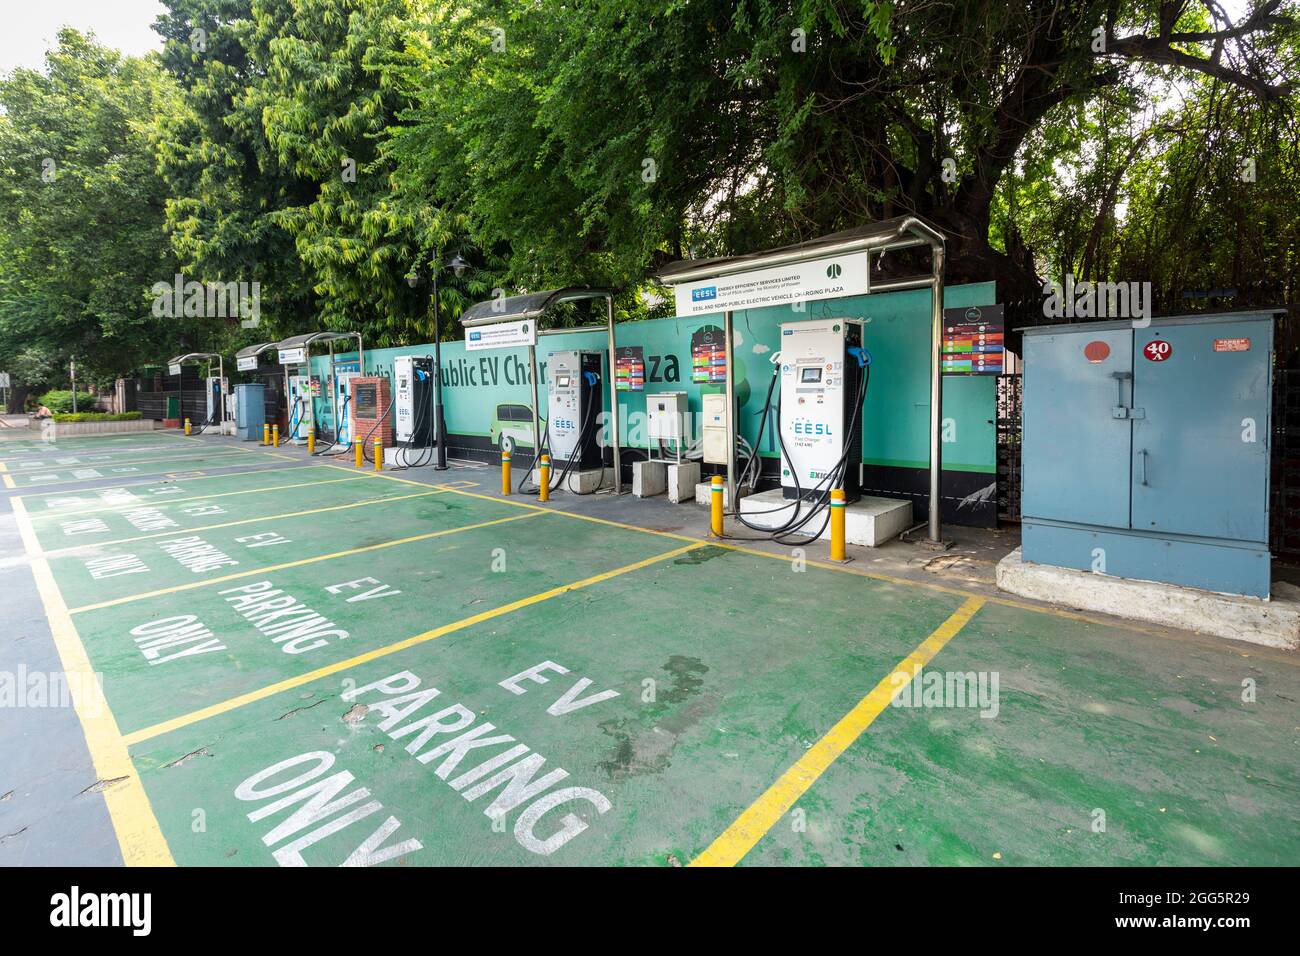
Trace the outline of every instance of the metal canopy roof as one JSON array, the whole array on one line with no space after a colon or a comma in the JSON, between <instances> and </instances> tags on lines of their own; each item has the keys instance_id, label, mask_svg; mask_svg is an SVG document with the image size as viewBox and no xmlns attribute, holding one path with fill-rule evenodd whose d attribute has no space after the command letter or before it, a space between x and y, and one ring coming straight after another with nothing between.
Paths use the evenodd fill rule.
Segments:
<instances>
[{"instance_id":1,"label":"metal canopy roof","mask_svg":"<svg viewBox=\"0 0 1300 956\"><path fill-rule=\"evenodd\" d=\"M565 302L612 297L612 290L583 286L574 286L559 289L518 295L501 299L484 300L465 310L460 320L463 327L467 328L501 322L514 321L539 317L553 306Z\"/></svg>"},{"instance_id":2,"label":"metal canopy roof","mask_svg":"<svg viewBox=\"0 0 1300 956\"><path fill-rule=\"evenodd\" d=\"M795 244L745 255L699 260L682 260L669 264L656 272L655 277L665 284L671 285L787 264L825 256L876 248L902 248L919 245L943 244L945 237L939 228L921 217L909 215L860 226Z\"/></svg>"},{"instance_id":3,"label":"metal canopy roof","mask_svg":"<svg viewBox=\"0 0 1300 956\"><path fill-rule=\"evenodd\" d=\"M182 364L190 361L222 359L221 355L217 353L208 353L194 352L175 357L168 360L168 365L177 364Z\"/></svg>"},{"instance_id":4,"label":"metal canopy roof","mask_svg":"<svg viewBox=\"0 0 1300 956\"><path fill-rule=\"evenodd\" d=\"M278 348L280 343L273 341L258 344L246 347L237 351L235 357L238 359L259 356L269 350Z\"/></svg>"},{"instance_id":5,"label":"metal canopy roof","mask_svg":"<svg viewBox=\"0 0 1300 956\"><path fill-rule=\"evenodd\" d=\"M280 349L289 349L313 344L319 342L328 342L355 338L359 338L359 334L355 332L344 332L318 331L289 337L275 344Z\"/></svg>"}]
</instances>

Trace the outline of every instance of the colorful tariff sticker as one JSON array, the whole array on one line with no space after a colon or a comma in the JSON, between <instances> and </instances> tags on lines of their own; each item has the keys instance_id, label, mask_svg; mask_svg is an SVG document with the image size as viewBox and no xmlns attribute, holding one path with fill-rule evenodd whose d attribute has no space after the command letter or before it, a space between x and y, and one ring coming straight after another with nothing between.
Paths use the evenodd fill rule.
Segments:
<instances>
[{"instance_id":1,"label":"colorful tariff sticker","mask_svg":"<svg viewBox=\"0 0 1300 956\"><path fill-rule=\"evenodd\" d=\"M644 349L639 346L627 346L616 349L616 391L643 391L645 387L645 368Z\"/></svg>"},{"instance_id":2,"label":"colorful tariff sticker","mask_svg":"<svg viewBox=\"0 0 1300 956\"><path fill-rule=\"evenodd\" d=\"M1226 338L1216 339L1213 346L1214 352L1240 352L1249 351L1251 346L1251 342L1250 338Z\"/></svg>"},{"instance_id":3,"label":"colorful tariff sticker","mask_svg":"<svg viewBox=\"0 0 1300 956\"><path fill-rule=\"evenodd\" d=\"M691 341L692 380L696 384L713 384L726 383L725 331L715 326L706 326L694 332Z\"/></svg>"}]
</instances>

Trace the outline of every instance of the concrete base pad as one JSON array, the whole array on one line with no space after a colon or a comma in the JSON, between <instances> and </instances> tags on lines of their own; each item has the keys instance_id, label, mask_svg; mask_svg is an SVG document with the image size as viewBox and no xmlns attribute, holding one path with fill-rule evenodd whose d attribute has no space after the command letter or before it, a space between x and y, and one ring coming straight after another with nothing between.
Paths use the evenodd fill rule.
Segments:
<instances>
[{"instance_id":1,"label":"concrete base pad","mask_svg":"<svg viewBox=\"0 0 1300 956\"><path fill-rule=\"evenodd\" d=\"M677 464L668 464L667 469L667 496L669 501L676 504L698 496L697 490L701 468L698 462L684 461Z\"/></svg>"},{"instance_id":2,"label":"concrete base pad","mask_svg":"<svg viewBox=\"0 0 1300 956\"><path fill-rule=\"evenodd\" d=\"M553 489L552 494L568 492L580 494L590 494L595 492L598 488L612 492L614 485L614 473L612 468L571 471L562 483L558 480L562 469L553 468L551 474ZM535 468L530 475L530 483L537 488L540 483L540 473Z\"/></svg>"},{"instance_id":3,"label":"concrete base pad","mask_svg":"<svg viewBox=\"0 0 1300 956\"><path fill-rule=\"evenodd\" d=\"M1272 600L1233 596L1168 584L1119 578L1076 570L1024 562L1019 547L997 564L997 587L1015 595L1086 610L1283 649L1300 649L1300 589L1283 582L1274 583Z\"/></svg>"},{"instance_id":4,"label":"concrete base pad","mask_svg":"<svg viewBox=\"0 0 1300 956\"><path fill-rule=\"evenodd\" d=\"M898 536L912 524L912 505L910 501L867 496L848 504L845 510L845 533L846 543L859 546L876 547ZM784 498L781 488L743 497L740 502L740 512L750 523L760 527L775 528L787 523L795 513L796 502ZM824 515L819 515L794 534L805 536L817 531L825 520ZM800 517L806 515L815 505L805 501L797 504ZM830 539L829 521L820 535L822 539Z\"/></svg>"},{"instance_id":5,"label":"concrete base pad","mask_svg":"<svg viewBox=\"0 0 1300 956\"><path fill-rule=\"evenodd\" d=\"M667 462L651 460L634 462L632 468L633 475L632 486L632 494L639 498L649 497L664 493L667 487Z\"/></svg>"}]
</instances>

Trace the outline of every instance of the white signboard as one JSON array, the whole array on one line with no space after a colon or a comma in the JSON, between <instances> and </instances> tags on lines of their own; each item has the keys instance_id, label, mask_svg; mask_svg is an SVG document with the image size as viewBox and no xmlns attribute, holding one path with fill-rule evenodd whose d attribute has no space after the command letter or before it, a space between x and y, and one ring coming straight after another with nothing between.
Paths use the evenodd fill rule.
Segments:
<instances>
[{"instance_id":1,"label":"white signboard","mask_svg":"<svg viewBox=\"0 0 1300 956\"><path fill-rule=\"evenodd\" d=\"M182 374L182 366L179 364L170 364L169 367L169 374L171 375L178 376Z\"/></svg>"},{"instance_id":2,"label":"white signboard","mask_svg":"<svg viewBox=\"0 0 1300 956\"><path fill-rule=\"evenodd\" d=\"M533 319L505 322L470 328L466 330L466 350L471 351L507 347L532 346L536 344L536 326Z\"/></svg>"},{"instance_id":3,"label":"white signboard","mask_svg":"<svg viewBox=\"0 0 1300 956\"><path fill-rule=\"evenodd\" d=\"M11 387L10 377L9 373L0 372L0 388L7 389Z\"/></svg>"},{"instance_id":4,"label":"white signboard","mask_svg":"<svg viewBox=\"0 0 1300 956\"><path fill-rule=\"evenodd\" d=\"M257 369L259 364L257 356L248 356L244 357L237 357L237 370L242 371L252 371Z\"/></svg>"},{"instance_id":5,"label":"white signboard","mask_svg":"<svg viewBox=\"0 0 1300 956\"><path fill-rule=\"evenodd\" d=\"M305 345L300 347L288 349L280 349L278 353L279 357L279 364L286 365L304 364L307 361Z\"/></svg>"},{"instance_id":6,"label":"white signboard","mask_svg":"<svg viewBox=\"0 0 1300 956\"><path fill-rule=\"evenodd\" d=\"M865 294L869 292L868 263L867 253L860 252L795 263L678 285L675 288L677 316L708 314Z\"/></svg>"}]
</instances>

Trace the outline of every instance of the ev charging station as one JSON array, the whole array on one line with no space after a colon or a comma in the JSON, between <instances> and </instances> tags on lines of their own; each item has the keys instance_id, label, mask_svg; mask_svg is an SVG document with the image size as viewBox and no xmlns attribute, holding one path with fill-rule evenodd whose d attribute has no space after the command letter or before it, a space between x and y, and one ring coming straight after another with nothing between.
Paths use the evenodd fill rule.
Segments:
<instances>
[{"instance_id":1,"label":"ev charging station","mask_svg":"<svg viewBox=\"0 0 1300 956\"><path fill-rule=\"evenodd\" d=\"M826 537L831 490L860 491L861 419L848 436L817 434L859 415L865 387L853 403L855 384L867 385L870 342L852 344L848 317L840 317L841 331L812 329L821 319L783 324L781 356L774 356L773 390L780 378L781 392L778 434L782 444L782 490L738 498L733 311L928 287L931 303L928 540L942 547L941 531L943 275L946 242L939 228L918 216L902 216L773 250L743 256L674 262L656 273L659 281L674 288L677 316L722 315L725 382L726 507L750 527L769 532L778 542L789 535ZM846 508L848 543L876 545L906 530L911 522L911 503L871 497ZM886 252L927 246L931 252L930 275L872 279L873 253L877 270ZM803 488L805 481L813 480L815 493L810 501ZM821 380L814 380L813 357L820 359ZM850 382L852 362L857 362L862 375Z\"/></svg>"},{"instance_id":2,"label":"ev charging station","mask_svg":"<svg viewBox=\"0 0 1300 956\"><path fill-rule=\"evenodd\" d=\"M533 458L519 483L530 477L537 482L537 460L543 452L552 454L555 489L590 495L604 488L606 471L600 439L603 393L607 387L610 407L606 416L613 450L611 494L622 495L618 400L615 379L608 367L617 353L612 291L587 287L570 287L479 302L463 313L461 323L466 333L466 351L508 347L528 346L531 391ZM539 376L536 349L538 337L605 330L608 350L559 350L548 358L547 421L543 428L539 398ZM539 329L548 311L560 304L602 298L606 300L606 324L573 328Z\"/></svg>"},{"instance_id":3,"label":"ev charging station","mask_svg":"<svg viewBox=\"0 0 1300 956\"><path fill-rule=\"evenodd\" d=\"M781 324L779 427L781 454L782 495L787 499L815 499L830 480L844 490L847 502L858 501L861 491L859 463L862 445L861 414L865 380L862 341L863 328L861 320L836 318Z\"/></svg>"},{"instance_id":4,"label":"ev charging station","mask_svg":"<svg viewBox=\"0 0 1300 956\"><path fill-rule=\"evenodd\" d=\"M206 419L198 428L198 433L202 433L215 424L219 434L227 434L228 407L227 398L228 382L224 375L224 359L219 353L199 353L195 352L168 359L169 374L181 376L183 365L203 361L207 363L205 382L205 403ZM216 377L211 374L214 359L218 370ZM181 417L185 418L182 406Z\"/></svg>"},{"instance_id":5,"label":"ev charging station","mask_svg":"<svg viewBox=\"0 0 1300 956\"><path fill-rule=\"evenodd\" d=\"M409 452L413 449L427 449L433 447L438 438L435 416L432 410L435 368L432 356L397 356L393 363L395 392L393 397L396 441Z\"/></svg>"},{"instance_id":6,"label":"ev charging station","mask_svg":"<svg viewBox=\"0 0 1300 956\"><path fill-rule=\"evenodd\" d=\"M308 426L314 428L322 404L330 408L333 442L323 453L348 448L352 440L349 410L352 401L351 380L365 373L365 356L362 338L358 332L319 331L290 337L276 344L279 360L285 371L285 392L289 406L289 441L298 444L306 442ZM329 350L329 373L324 384L311 375L310 359L312 345L326 342ZM340 363L336 358L334 342L355 340L358 356L355 362ZM320 402L323 393L327 402Z\"/></svg>"}]
</instances>

